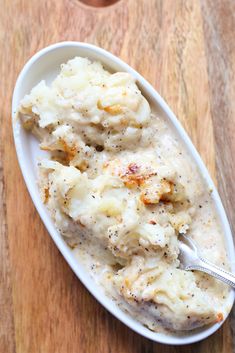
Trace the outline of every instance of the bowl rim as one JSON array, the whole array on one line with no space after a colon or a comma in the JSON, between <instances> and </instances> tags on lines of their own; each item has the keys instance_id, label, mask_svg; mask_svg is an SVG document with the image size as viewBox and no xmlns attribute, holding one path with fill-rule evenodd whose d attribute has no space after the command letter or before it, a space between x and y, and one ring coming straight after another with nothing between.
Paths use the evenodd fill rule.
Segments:
<instances>
[{"instance_id":1,"label":"bowl rim","mask_svg":"<svg viewBox=\"0 0 235 353\"><path fill-rule=\"evenodd\" d=\"M72 41L65 41L56 43L43 48L37 52L26 62L17 79L13 93L12 102L12 125L16 151L19 164L28 190L35 206L47 230L72 270L93 296L101 304L118 319L134 331L147 338L159 343L173 345L182 345L194 343L205 339L219 329L229 314L229 312L222 322L214 324L209 327L201 328L199 332L191 333L187 337L187 332L181 337L175 337L170 334L163 334L154 332L145 328L144 326L140 327L136 320L131 318L125 313L116 312L115 303L110 304L107 297L101 294L101 292L97 294L88 281L76 265L76 262L72 256L71 251L56 231L55 228L48 219L44 208L28 178L23 157L23 149L21 143L16 125L16 110L18 105L21 85L22 85L33 64L52 51L61 49L67 47L74 47L91 51L104 57L110 60L111 66L115 64L122 68L122 71L126 71L132 74L164 112L189 150L192 156L207 184L211 186L212 190L212 196L223 228L226 248L233 272L235 269L235 265L232 260L235 256L232 234L226 214L219 195L211 178L200 156L188 135L175 115L164 100L149 82L131 67L116 56L101 48L89 43ZM234 302L235 293L231 290L228 298L231 308Z\"/></svg>"}]
</instances>

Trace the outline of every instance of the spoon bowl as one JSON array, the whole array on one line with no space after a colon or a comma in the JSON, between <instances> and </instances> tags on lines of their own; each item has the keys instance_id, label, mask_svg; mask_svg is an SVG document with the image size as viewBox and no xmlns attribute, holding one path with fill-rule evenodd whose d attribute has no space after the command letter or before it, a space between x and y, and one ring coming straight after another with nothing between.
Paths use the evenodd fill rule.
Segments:
<instances>
[{"instance_id":1,"label":"spoon bowl","mask_svg":"<svg viewBox=\"0 0 235 353\"><path fill-rule=\"evenodd\" d=\"M178 345L187 344L199 341L207 337L213 333L221 326L222 322L189 332L181 333L175 333L171 332L167 334L150 331L140 323L130 316L122 311L111 299L106 296L102 287L98 286L83 267L81 262L75 257L73 252L66 244L56 229L45 206L40 199L37 183L37 164L38 158L46 153L41 151L35 138L30 134L26 133L16 118L16 111L20 101L26 93L30 91L33 86L43 79L49 84L58 73L61 64L76 56L87 57L92 60L96 60L101 61L105 68L111 71L123 71L128 72L135 77L138 85L143 94L154 108L160 115L169 121L178 136L183 142L186 147L189 154L197 165L209 188L213 189L212 197L225 235L225 240L228 256L231 263L234 258L233 242L231 233L227 218L219 196L209 175L200 157L188 136L171 110L162 98L146 80L129 66L118 58L105 50L89 44L76 42L62 42L47 47L35 54L26 64L18 77L14 91L12 104L13 128L16 149L20 166L29 192L36 208L50 235L68 263L77 276L98 301L109 311L116 317L132 329L143 336L156 342L167 344ZM231 290L227 302L228 314L232 306L234 299L234 294Z\"/></svg>"}]
</instances>

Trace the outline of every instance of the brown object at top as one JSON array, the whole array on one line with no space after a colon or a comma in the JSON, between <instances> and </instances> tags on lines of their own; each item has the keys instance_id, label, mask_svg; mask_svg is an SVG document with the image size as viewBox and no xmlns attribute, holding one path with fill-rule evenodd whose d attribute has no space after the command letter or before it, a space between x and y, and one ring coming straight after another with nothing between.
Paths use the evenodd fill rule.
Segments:
<instances>
[{"instance_id":1,"label":"brown object at top","mask_svg":"<svg viewBox=\"0 0 235 353\"><path fill-rule=\"evenodd\" d=\"M109 6L115 3L120 0L76 0L79 1L87 5L97 7L102 7Z\"/></svg>"},{"instance_id":2,"label":"brown object at top","mask_svg":"<svg viewBox=\"0 0 235 353\"><path fill-rule=\"evenodd\" d=\"M235 22L235 0L121 0L114 5L101 8L86 6L77 0L29 0L0 0L0 34L1 58L0 71L1 87L0 94L1 108L0 120L0 246L0 353L148 353L232 353L234 349L234 313L218 332L202 342L183 347L171 347L154 343L133 332L108 313L88 292L73 273L57 249L42 223L27 192L17 161L11 132L11 97L16 78L26 60L38 50L56 41L71 40L84 41L98 45L119 56L148 79L169 104L191 137L218 186L231 222L235 224L234 204L235 200L234 165L235 143L235 46L234 42Z\"/></svg>"}]
</instances>

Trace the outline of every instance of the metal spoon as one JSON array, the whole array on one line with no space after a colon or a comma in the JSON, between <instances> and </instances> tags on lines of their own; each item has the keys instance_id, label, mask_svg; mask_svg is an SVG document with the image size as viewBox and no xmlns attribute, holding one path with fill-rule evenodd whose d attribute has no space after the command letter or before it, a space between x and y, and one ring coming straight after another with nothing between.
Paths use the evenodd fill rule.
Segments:
<instances>
[{"instance_id":1,"label":"metal spoon","mask_svg":"<svg viewBox=\"0 0 235 353\"><path fill-rule=\"evenodd\" d=\"M181 235L179 239L179 246L180 252L179 257L180 263L180 267L185 270L196 270L204 272L224 282L234 288L235 288L235 275L221 268L220 268L206 260L201 257L195 244L190 237Z\"/></svg>"}]
</instances>

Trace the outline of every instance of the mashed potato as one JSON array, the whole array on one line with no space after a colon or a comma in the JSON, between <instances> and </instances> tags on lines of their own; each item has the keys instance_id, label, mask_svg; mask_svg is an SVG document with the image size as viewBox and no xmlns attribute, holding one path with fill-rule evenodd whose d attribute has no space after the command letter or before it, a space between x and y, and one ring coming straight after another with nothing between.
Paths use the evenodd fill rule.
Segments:
<instances>
[{"instance_id":1,"label":"mashed potato","mask_svg":"<svg viewBox=\"0 0 235 353\"><path fill-rule=\"evenodd\" d=\"M227 294L226 286L207 276L200 273L180 270L178 257L179 251L178 236L189 231L194 240L199 243L205 256L217 264L225 263L226 258L220 226L208 192L199 173L171 129L163 118L156 116L139 90L132 76L127 73L120 72L112 74L105 70L100 63L81 58L75 58L62 66L60 73L49 87L43 80L21 101L18 114L24 127L31 132L39 139L41 149L50 151L50 157L39 162L39 181L42 198L50 211L56 226L61 234L78 255L92 275L105 289L108 295L112 297L122 309L126 310L152 330L159 331L161 326L169 330L190 330L220 320L223 316L224 304Z\"/></svg>"}]
</instances>

